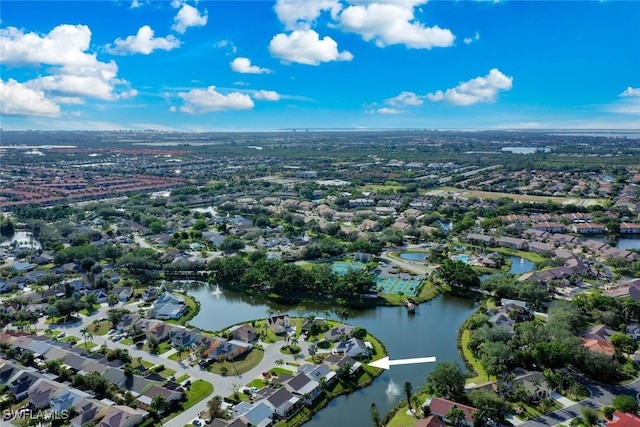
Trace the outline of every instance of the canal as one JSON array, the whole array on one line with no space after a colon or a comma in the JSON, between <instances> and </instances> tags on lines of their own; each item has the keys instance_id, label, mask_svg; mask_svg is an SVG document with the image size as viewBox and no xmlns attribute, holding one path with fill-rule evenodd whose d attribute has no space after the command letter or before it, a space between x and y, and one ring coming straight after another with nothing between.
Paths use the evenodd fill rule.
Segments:
<instances>
[{"instance_id":1,"label":"canal","mask_svg":"<svg viewBox=\"0 0 640 427\"><path fill-rule=\"evenodd\" d=\"M438 361L455 361L464 366L456 345L457 331L477 306L473 301L447 295L443 295L419 306L415 315L408 315L404 307L381 307L360 311L353 311L347 323L364 327L384 343L391 359L431 356L435 356ZM405 382L411 382L415 390L425 385L427 375L433 368L434 364L413 364L393 367L386 371L369 386L354 393L334 399L309 422L304 426L313 427L334 427L344 425L362 426L370 424L370 404L375 403L382 417L404 397L403 386ZM227 291L216 292L215 288L206 285L193 287L187 292L201 302L201 309L198 315L190 322L193 326L212 331L219 330L233 324L265 317L272 311L288 312L293 316L303 316L311 313L322 316L329 306L314 306L302 307L281 305Z\"/></svg>"}]
</instances>

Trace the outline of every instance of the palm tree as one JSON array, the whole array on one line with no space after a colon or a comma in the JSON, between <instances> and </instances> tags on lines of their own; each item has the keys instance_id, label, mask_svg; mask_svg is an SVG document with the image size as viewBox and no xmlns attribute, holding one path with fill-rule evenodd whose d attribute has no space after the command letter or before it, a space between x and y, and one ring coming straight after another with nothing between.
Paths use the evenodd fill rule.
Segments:
<instances>
[{"instance_id":1,"label":"palm tree","mask_svg":"<svg viewBox=\"0 0 640 427\"><path fill-rule=\"evenodd\" d=\"M557 373L550 369L545 369L542 374L546 382L550 389L555 390L559 387L560 379Z\"/></svg>"},{"instance_id":2,"label":"palm tree","mask_svg":"<svg viewBox=\"0 0 640 427\"><path fill-rule=\"evenodd\" d=\"M407 398L407 404L410 411L413 411L412 406L411 395L412 397L412 386L411 382L405 382L404 385L404 391Z\"/></svg>"},{"instance_id":3,"label":"palm tree","mask_svg":"<svg viewBox=\"0 0 640 427\"><path fill-rule=\"evenodd\" d=\"M119 303L119 299L118 295L114 292L110 292L107 296L107 302L109 307L113 307L117 305Z\"/></svg>"},{"instance_id":4,"label":"palm tree","mask_svg":"<svg viewBox=\"0 0 640 427\"><path fill-rule=\"evenodd\" d=\"M93 341L93 335L87 327L85 327L80 330L80 333L85 342L85 348L88 352L88 341L94 342Z\"/></svg>"},{"instance_id":5,"label":"palm tree","mask_svg":"<svg viewBox=\"0 0 640 427\"><path fill-rule=\"evenodd\" d=\"M377 407L375 403L372 403L370 407L370 411L371 417L374 427L380 427L381 425L381 421L379 413Z\"/></svg>"},{"instance_id":6,"label":"palm tree","mask_svg":"<svg viewBox=\"0 0 640 427\"><path fill-rule=\"evenodd\" d=\"M315 362L315 357L317 353L317 346L314 344L310 344L308 350L309 355L311 356L313 361Z\"/></svg>"},{"instance_id":7,"label":"palm tree","mask_svg":"<svg viewBox=\"0 0 640 427\"><path fill-rule=\"evenodd\" d=\"M275 359L275 364L280 367L284 365L285 363L283 359L277 359L276 361Z\"/></svg>"},{"instance_id":8,"label":"palm tree","mask_svg":"<svg viewBox=\"0 0 640 427\"><path fill-rule=\"evenodd\" d=\"M168 403L165 397L159 394L155 396L154 396L151 403L151 407L156 410L157 413L160 414L164 413L168 408Z\"/></svg>"},{"instance_id":9,"label":"palm tree","mask_svg":"<svg viewBox=\"0 0 640 427\"><path fill-rule=\"evenodd\" d=\"M449 422L455 426L460 426L462 422L465 418L465 414L461 409L456 406L454 406L446 413L445 418L449 419Z\"/></svg>"},{"instance_id":10,"label":"palm tree","mask_svg":"<svg viewBox=\"0 0 640 427\"><path fill-rule=\"evenodd\" d=\"M180 346L176 349L176 353L179 364L180 363L182 362L182 358L181 357L184 350L185 349L181 346Z\"/></svg>"},{"instance_id":11,"label":"palm tree","mask_svg":"<svg viewBox=\"0 0 640 427\"><path fill-rule=\"evenodd\" d=\"M539 408L542 413L545 414L546 414L553 404L553 402L548 398L544 398L540 401L539 406Z\"/></svg>"}]
</instances>

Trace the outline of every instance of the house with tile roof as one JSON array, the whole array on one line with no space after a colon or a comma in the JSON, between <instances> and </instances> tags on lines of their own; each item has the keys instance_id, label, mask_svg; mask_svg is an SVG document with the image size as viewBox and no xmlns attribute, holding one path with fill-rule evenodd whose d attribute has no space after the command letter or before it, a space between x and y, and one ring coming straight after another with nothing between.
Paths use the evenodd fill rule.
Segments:
<instances>
[{"instance_id":1,"label":"house with tile roof","mask_svg":"<svg viewBox=\"0 0 640 427\"><path fill-rule=\"evenodd\" d=\"M478 411L478 409L446 399L438 397L434 397L427 399L424 406L428 406L432 415L440 416L444 421L448 421L446 415L451 409L455 407L461 410L464 414L463 424L469 427L473 427L474 421L473 414Z\"/></svg>"}]
</instances>

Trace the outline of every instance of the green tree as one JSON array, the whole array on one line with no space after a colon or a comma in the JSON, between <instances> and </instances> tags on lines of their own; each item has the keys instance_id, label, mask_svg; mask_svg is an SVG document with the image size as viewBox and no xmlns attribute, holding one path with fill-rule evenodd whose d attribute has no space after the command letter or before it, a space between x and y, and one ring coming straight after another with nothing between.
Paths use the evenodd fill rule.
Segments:
<instances>
[{"instance_id":1,"label":"green tree","mask_svg":"<svg viewBox=\"0 0 640 427\"><path fill-rule=\"evenodd\" d=\"M168 408L168 403L165 397L161 395L158 395L154 396L151 403L151 407L159 414L163 414Z\"/></svg>"},{"instance_id":2,"label":"green tree","mask_svg":"<svg viewBox=\"0 0 640 427\"><path fill-rule=\"evenodd\" d=\"M465 418L465 414L463 410L454 405L445 415L445 418L453 425L457 427L461 426Z\"/></svg>"},{"instance_id":3,"label":"green tree","mask_svg":"<svg viewBox=\"0 0 640 427\"><path fill-rule=\"evenodd\" d=\"M581 409L581 417L584 422L585 425L589 427L594 426L597 424L599 419L598 413L595 409L586 406Z\"/></svg>"},{"instance_id":4,"label":"green tree","mask_svg":"<svg viewBox=\"0 0 640 427\"><path fill-rule=\"evenodd\" d=\"M85 348L88 352L88 343L89 341L93 342L93 335L87 327L85 327L80 330L81 335L85 342Z\"/></svg>"},{"instance_id":5,"label":"green tree","mask_svg":"<svg viewBox=\"0 0 640 427\"><path fill-rule=\"evenodd\" d=\"M155 353L158 351L159 347L159 342L158 338L152 335L147 338L147 340L148 348L150 353Z\"/></svg>"},{"instance_id":6,"label":"green tree","mask_svg":"<svg viewBox=\"0 0 640 427\"><path fill-rule=\"evenodd\" d=\"M432 372L427 376L427 383L433 387L437 395L454 400L464 395L464 388L468 373L462 371L458 364L454 362L441 362L436 365Z\"/></svg>"},{"instance_id":7,"label":"green tree","mask_svg":"<svg viewBox=\"0 0 640 427\"><path fill-rule=\"evenodd\" d=\"M614 348L617 358L619 358L624 354L631 354L635 352L638 347L638 343L632 338L627 335L619 333L614 333L610 338L610 342Z\"/></svg>"},{"instance_id":8,"label":"green tree","mask_svg":"<svg viewBox=\"0 0 640 427\"><path fill-rule=\"evenodd\" d=\"M622 395L615 396L612 401L612 405L616 410L627 413L633 413L637 412L638 408L638 403L635 397L628 395L620 394Z\"/></svg>"}]
</instances>

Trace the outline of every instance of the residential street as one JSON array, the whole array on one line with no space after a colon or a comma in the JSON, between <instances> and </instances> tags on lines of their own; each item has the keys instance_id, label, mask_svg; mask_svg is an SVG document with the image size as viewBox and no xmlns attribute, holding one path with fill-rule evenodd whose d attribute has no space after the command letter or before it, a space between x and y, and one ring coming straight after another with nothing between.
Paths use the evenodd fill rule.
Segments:
<instances>
[{"instance_id":1,"label":"residential street","mask_svg":"<svg viewBox=\"0 0 640 427\"><path fill-rule=\"evenodd\" d=\"M167 358L172 352L168 352L163 355L155 355L143 350L138 349L133 345L126 345L111 340L106 336L95 336L93 342L96 347L105 343L109 349L126 348L133 359L139 357L144 360L155 364L162 365L176 371L176 377L186 374L190 375L192 379L202 379L215 385L213 395L219 395L223 397L230 395L234 385L244 386L254 379L262 377L262 373L276 366L275 360L282 359L285 363L294 362L293 356L284 354L279 351L284 343L280 341L272 344L260 343L264 349L264 356L258 365L248 372L241 375L232 375L222 376L201 369L197 366L193 367ZM104 303L102 308L90 316L83 317L82 321L71 324L51 326L44 324L44 317L37 326L39 330L49 328L65 332L67 336L81 337L80 331L84 326L88 326L96 319L106 316L109 308ZM197 404L170 420L164 425L172 427L181 427L191 422L201 411L205 410L209 398L205 398ZM302 349L302 354L308 356L309 343L301 339L298 344Z\"/></svg>"}]
</instances>

